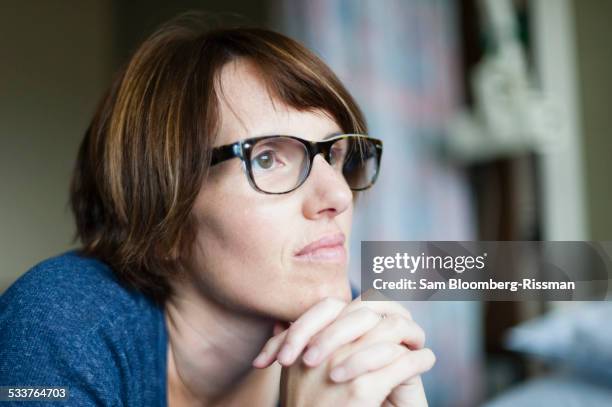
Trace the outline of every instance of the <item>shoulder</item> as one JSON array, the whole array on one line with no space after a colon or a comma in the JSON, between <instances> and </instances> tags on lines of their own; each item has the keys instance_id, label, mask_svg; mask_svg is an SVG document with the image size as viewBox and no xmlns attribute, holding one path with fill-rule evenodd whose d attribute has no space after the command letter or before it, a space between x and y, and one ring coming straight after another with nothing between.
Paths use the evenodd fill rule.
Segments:
<instances>
[{"instance_id":1,"label":"shoulder","mask_svg":"<svg viewBox=\"0 0 612 407\"><path fill-rule=\"evenodd\" d=\"M20 318L51 319L69 326L78 324L79 328L90 327L105 319L115 319L119 316L145 310L154 304L141 294L122 286L108 265L96 259L79 255L76 251L70 251L42 261L29 270L10 286L0 299L0 309L2 318L11 318L13 323Z\"/></svg>"},{"instance_id":2,"label":"shoulder","mask_svg":"<svg viewBox=\"0 0 612 407\"><path fill-rule=\"evenodd\" d=\"M125 399L134 392L123 389L126 384L122 377L134 376L132 382L147 382L143 379L153 371L161 371L158 359L163 339L160 335L163 324L163 313L145 296L121 285L111 269L104 263L93 258L83 257L72 251L46 260L36 265L19 278L0 298L0 347L4 355L0 362L0 385L21 383L26 384L69 385L78 400L87 400L99 405L114 405L118 397ZM143 387L141 394L149 389Z\"/></svg>"}]
</instances>

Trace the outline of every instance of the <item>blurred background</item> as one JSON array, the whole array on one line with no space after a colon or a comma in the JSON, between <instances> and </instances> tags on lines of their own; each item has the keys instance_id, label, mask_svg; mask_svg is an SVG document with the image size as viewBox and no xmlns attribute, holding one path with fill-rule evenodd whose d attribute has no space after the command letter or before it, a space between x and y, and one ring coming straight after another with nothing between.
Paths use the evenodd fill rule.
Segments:
<instances>
[{"instance_id":1,"label":"blurred background","mask_svg":"<svg viewBox=\"0 0 612 407\"><path fill-rule=\"evenodd\" d=\"M273 28L303 42L331 66L364 109L372 135L385 140L382 173L375 188L359 202L351 244L351 280L359 286L359 249L361 240L612 240L612 181L612 46L612 1L591 0L346 0L170 0L57 0L0 1L0 293L35 263L72 248L73 223L67 204L69 180L77 149L96 105L118 67L127 60L137 45L162 22L186 10L203 10L231 20ZM431 406L520 405L612 406L612 309L607 303L417 302L406 305L428 334L427 342L437 355L437 365L423 377Z\"/></svg>"}]
</instances>

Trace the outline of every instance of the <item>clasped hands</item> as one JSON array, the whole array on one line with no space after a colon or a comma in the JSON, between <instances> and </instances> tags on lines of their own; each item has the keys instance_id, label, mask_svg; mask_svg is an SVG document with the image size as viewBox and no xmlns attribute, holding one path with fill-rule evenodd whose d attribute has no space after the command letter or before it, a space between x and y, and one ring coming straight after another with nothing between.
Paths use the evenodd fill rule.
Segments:
<instances>
[{"instance_id":1,"label":"clasped hands","mask_svg":"<svg viewBox=\"0 0 612 407\"><path fill-rule=\"evenodd\" d=\"M389 301L372 301L362 302L360 297L348 303L334 298L327 298L314 305L289 326L280 322L275 325L273 336L269 339L253 362L255 368L265 368L277 361L283 366L281 378L281 402L283 407L321 406L388 407L420 407L428 406L420 376L435 364L435 356L430 349L424 348L425 333L413 320L409 312L400 304Z\"/></svg>"}]
</instances>

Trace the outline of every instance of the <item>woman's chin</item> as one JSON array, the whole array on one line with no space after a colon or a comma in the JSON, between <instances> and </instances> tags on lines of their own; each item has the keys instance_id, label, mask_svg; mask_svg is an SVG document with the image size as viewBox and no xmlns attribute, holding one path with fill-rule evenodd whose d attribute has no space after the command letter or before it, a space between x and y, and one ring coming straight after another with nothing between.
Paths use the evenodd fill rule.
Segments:
<instances>
[{"instance_id":1,"label":"woman's chin","mask_svg":"<svg viewBox=\"0 0 612 407\"><path fill-rule=\"evenodd\" d=\"M350 284L347 279L343 279L343 280L334 284L328 284L322 285L317 288L317 294L316 296L319 302L325 298L330 297L339 299L346 302L351 302L351 295Z\"/></svg>"}]
</instances>

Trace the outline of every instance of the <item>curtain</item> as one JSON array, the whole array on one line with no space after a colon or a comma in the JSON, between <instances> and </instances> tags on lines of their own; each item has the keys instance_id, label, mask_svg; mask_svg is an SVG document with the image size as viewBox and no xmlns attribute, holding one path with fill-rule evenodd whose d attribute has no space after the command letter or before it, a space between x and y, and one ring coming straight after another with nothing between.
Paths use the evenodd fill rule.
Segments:
<instances>
[{"instance_id":1,"label":"curtain","mask_svg":"<svg viewBox=\"0 0 612 407\"><path fill-rule=\"evenodd\" d=\"M370 134L383 140L384 148L380 174L376 185L360 197L355 208L351 248L350 273L352 283L360 286L360 241L365 240L473 240L475 236L473 215L466 179L462 171L445 161L440 151L447 135L446 125L457 110L459 102L458 7L454 1L436 0L345 0L282 0L279 15L283 31L312 49L335 71L362 108L368 121ZM427 346L433 349L437 357L436 366L423 379L431 406L472 406L478 403L482 390L482 349L481 304L476 302L413 302L405 304L427 333Z\"/></svg>"}]
</instances>

